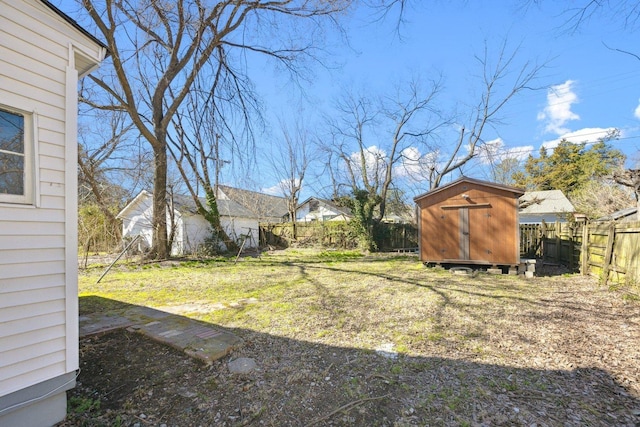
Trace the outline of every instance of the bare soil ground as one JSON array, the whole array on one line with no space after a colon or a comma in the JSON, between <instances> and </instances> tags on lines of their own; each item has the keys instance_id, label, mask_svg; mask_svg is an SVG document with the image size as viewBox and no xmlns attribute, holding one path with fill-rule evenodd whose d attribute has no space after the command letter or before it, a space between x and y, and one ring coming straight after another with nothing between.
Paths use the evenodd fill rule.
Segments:
<instances>
[{"instance_id":1,"label":"bare soil ground","mask_svg":"<svg viewBox=\"0 0 640 427\"><path fill-rule=\"evenodd\" d=\"M76 388L69 393L69 417L61 426L413 426L640 426L640 305L632 294L601 287L594 278L574 275L538 277L529 281L483 275L459 278L447 273L415 272L424 277L397 300L393 294L410 280L394 283L394 270L369 279L357 302L348 305L338 294L338 288L323 283L319 276L313 279L316 291L324 295L318 306L306 313L299 328L287 333L273 318L269 327L241 327L232 322L224 326L246 341L231 356L206 366L179 352L133 333L120 330L81 340L81 371ZM248 374L230 374L228 361L241 357L254 358L259 368ZM304 305L304 300L295 287L288 299ZM345 270L343 264L333 263L330 268L336 276ZM409 322L412 317L430 322L428 327ZM428 294L436 296L438 303L422 303ZM359 289L356 282L342 282L342 286ZM367 344L369 339L380 344L380 351Z\"/></svg>"}]
</instances>

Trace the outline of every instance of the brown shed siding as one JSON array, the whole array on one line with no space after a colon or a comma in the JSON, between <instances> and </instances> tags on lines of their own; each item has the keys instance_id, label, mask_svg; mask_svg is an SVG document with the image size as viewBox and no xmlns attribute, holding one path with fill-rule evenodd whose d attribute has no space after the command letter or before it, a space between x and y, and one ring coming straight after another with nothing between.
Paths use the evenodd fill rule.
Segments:
<instances>
[{"instance_id":1,"label":"brown shed siding","mask_svg":"<svg viewBox=\"0 0 640 427\"><path fill-rule=\"evenodd\" d=\"M419 214L420 242L420 253L422 262L506 265L514 265L519 263L519 248L518 197L523 193L519 189L466 178L462 178L458 181L415 198Z\"/></svg>"}]
</instances>

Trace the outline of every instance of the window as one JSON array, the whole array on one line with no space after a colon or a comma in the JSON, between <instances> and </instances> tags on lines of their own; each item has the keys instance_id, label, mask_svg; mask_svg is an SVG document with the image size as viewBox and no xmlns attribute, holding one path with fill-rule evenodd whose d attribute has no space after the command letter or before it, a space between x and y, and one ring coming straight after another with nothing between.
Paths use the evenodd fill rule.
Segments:
<instances>
[{"instance_id":1,"label":"window","mask_svg":"<svg viewBox=\"0 0 640 427\"><path fill-rule=\"evenodd\" d=\"M31 125L31 116L26 114L0 107L0 202L17 203L27 204L32 202L32 172Z\"/></svg>"}]
</instances>

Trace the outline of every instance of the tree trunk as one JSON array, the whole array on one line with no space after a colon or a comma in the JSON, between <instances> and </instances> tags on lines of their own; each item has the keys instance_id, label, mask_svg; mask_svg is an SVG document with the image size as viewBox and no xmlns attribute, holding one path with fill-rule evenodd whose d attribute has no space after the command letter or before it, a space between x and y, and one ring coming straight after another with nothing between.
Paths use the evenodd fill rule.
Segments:
<instances>
[{"instance_id":1,"label":"tree trunk","mask_svg":"<svg viewBox=\"0 0 640 427\"><path fill-rule=\"evenodd\" d=\"M152 247L150 255L153 259L162 260L169 258L168 236L167 227L167 201L166 196L167 184L167 153L165 147L156 147L154 144L154 162L155 166L154 175L153 208L153 223L154 225Z\"/></svg>"}]
</instances>

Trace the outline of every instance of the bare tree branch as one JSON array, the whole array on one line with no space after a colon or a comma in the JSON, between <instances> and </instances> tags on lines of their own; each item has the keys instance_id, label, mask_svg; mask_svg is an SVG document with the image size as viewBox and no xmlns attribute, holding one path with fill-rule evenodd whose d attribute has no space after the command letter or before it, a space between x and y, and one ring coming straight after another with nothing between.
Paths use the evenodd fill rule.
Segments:
<instances>
[{"instance_id":1,"label":"bare tree branch","mask_svg":"<svg viewBox=\"0 0 640 427\"><path fill-rule=\"evenodd\" d=\"M224 119L219 103L232 103L236 111L244 109L245 122L250 115L251 103L245 93L247 86L243 73L234 68L225 48L272 56L294 71L297 56L311 51L313 43L303 43L302 47L293 45L294 37L265 40L246 36L258 33L262 25L285 21L284 30L295 28L294 22L307 22L311 25L321 25L321 19L334 24L335 15L351 6L352 0L314 2L290 0L274 1L249 1L227 0L212 3L199 0L177 0L173 2L162 2L151 0L79 0L107 45L111 54L109 61L103 65L100 75L92 75L93 91L85 90L83 99L89 105L108 111L125 111L135 128L152 149L154 158L153 219L154 228L152 256L165 259L168 255L166 213L167 200L168 146L171 137L175 142L172 153L177 161L186 161L190 169L205 182L203 167L206 162L188 161L189 152L183 148L190 146L202 152L208 150L205 140L190 135L202 122L185 123L187 100L201 75L214 76L218 73L225 73L225 94L220 94L220 85L212 88L213 94L205 104L214 111L218 121L210 128L222 129L232 136L235 125ZM245 126L245 132L252 133L251 126ZM230 140L238 145L235 134Z\"/></svg>"}]
</instances>

